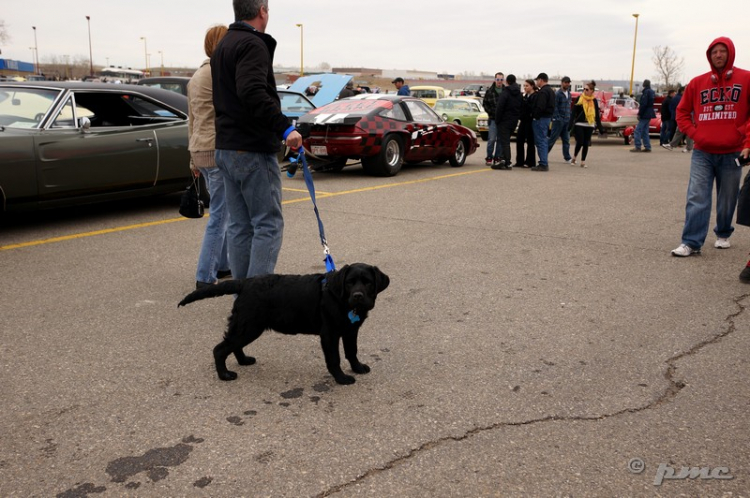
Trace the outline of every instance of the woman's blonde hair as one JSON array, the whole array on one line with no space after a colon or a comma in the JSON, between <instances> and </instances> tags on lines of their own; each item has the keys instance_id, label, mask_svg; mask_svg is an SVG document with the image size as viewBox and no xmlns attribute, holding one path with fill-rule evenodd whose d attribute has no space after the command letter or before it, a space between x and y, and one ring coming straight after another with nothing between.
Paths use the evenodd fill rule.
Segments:
<instances>
[{"instance_id":1,"label":"woman's blonde hair","mask_svg":"<svg viewBox=\"0 0 750 498\"><path fill-rule=\"evenodd\" d=\"M210 58L214 51L220 40L224 37L228 30L227 26L223 25L218 25L210 27L206 33L204 44L204 48L206 55Z\"/></svg>"}]
</instances>

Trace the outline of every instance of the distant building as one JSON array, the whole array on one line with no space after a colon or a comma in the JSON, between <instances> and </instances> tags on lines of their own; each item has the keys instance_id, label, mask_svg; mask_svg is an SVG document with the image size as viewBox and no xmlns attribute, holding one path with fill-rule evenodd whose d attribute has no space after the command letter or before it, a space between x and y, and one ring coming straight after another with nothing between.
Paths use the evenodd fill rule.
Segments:
<instances>
[{"instance_id":1,"label":"distant building","mask_svg":"<svg viewBox=\"0 0 750 498\"><path fill-rule=\"evenodd\" d=\"M19 76L26 77L34 74L35 72L34 64L25 62L7 59L0 59L0 75L7 76Z\"/></svg>"}]
</instances>

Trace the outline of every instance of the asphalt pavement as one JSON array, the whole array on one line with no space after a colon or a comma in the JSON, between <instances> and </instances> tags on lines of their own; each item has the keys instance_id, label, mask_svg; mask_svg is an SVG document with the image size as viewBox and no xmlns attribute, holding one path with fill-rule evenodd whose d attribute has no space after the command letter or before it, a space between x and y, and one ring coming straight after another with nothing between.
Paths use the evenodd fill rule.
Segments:
<instances>
[{"instance_id":1,"label":"asphalt pavement","mask_svg":"<svg viewBox=\"0 0 750 498\"><path fill-rule=\"evenodd\" d=\"M461 169L427 164L406 166L396 178L367 178L359 167L315 175L319 206L336 266L358 261L376 265L392 279L359 334L360 359L372 368L351 386L338 386L328 373L316 338L265 333L249 350L259 363L242 367L227 361L240 377L231 383L216 379L211 350L221 340L232 297L197 302L179 310L176 305L194 286L195 265L205 221L179 218L176 196L23 217L0 226L0 394L0 496L275 496L303 497L668 496L750 496L750 389L747 382L750 344L749 287L737 280L750 248L750 229L738 226L728 250L715 249L711 232L701 255L675 259L669 252L680 243L690 154L660 149L633 155L619 140L594 141L585 169L562 163L559 143L552 152L549 172L489 170L480 149ZM285 239L276 272L298 274L324 271L316 221L301 176L284 180Z\"/></svg>"}]
</instances>

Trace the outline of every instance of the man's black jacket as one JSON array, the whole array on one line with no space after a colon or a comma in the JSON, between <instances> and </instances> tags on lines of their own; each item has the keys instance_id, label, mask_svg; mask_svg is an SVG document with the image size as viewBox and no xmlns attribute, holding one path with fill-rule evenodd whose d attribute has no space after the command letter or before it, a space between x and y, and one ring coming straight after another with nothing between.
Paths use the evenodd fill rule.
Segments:
<instances>
[{"instance_id":1,"label":"man's black jacket","mask_svg":"<svg viewBox=\"0 0 750 498\"><path fill-rule=\"evenodd\" d=\"M289 120L282 114L273 71L273 60L276 44L274 38L242 22L236 22L230 25L227 33L217 46L211 58L211 65L213 89L213 101L216 114L216 149L271 153L278 152L284 131L290 126Z\"/></svg>"}]
</instances>

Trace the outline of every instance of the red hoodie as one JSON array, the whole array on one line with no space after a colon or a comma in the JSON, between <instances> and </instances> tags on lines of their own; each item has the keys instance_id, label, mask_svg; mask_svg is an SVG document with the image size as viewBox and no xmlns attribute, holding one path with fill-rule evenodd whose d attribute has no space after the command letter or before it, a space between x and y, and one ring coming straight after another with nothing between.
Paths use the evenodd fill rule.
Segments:
<instances>
[{"instance_id":1,"label":"red hoodie","mask_svg":"<svg viewBox=\"0 0 750 498\"><path fill-rule=\"evenodd\" d=\"M733 66L735 59L735 48L733 43L728 37L719 37L710 44L706 54L711 67L711 71L692 79L686 88L684 95L676 111L676 119L679 129L695 141L695 148L708 153L718 154L735 153L750 147L750 72ZM728 52L727 62L721 73L711 63L710 53L713 47L720 43L726 45Z\"/></svg>"}]
</instances>

